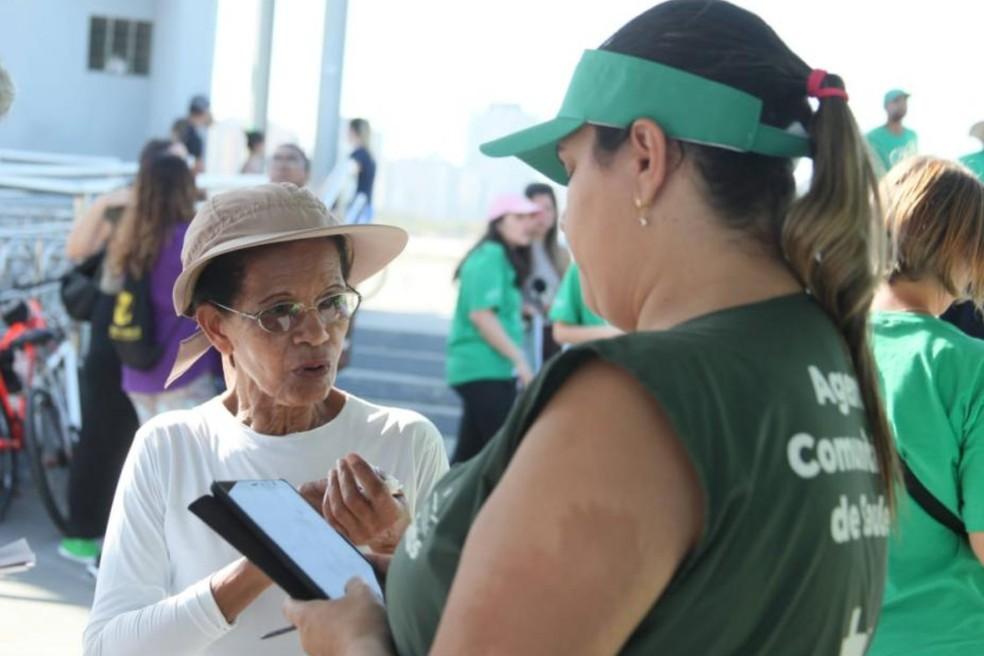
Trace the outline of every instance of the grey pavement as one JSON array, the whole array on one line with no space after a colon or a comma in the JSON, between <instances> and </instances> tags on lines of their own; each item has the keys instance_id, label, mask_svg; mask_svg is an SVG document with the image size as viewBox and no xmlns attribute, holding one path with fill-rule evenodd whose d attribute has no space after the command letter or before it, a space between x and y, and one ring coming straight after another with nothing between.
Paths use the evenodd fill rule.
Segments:
<instances>
[{"instance_id":1,"label":"grey pavement","mask_svg":"<svg viewBox=\"0 0 984 656\"><path fill-rule=\"evenodd\" d=\"M0 654L7 656L69 656L81 653L81 637L96 583L82 565L67 561L57 555L57 546L61 536L48 518L35 491L28 471L25 466L22 472L20 497L13 499L5 520L0 525L0 545L23 537L27 538L38 559L36 567L26 572L0 578Z\"/></svg>"}]
</instances>

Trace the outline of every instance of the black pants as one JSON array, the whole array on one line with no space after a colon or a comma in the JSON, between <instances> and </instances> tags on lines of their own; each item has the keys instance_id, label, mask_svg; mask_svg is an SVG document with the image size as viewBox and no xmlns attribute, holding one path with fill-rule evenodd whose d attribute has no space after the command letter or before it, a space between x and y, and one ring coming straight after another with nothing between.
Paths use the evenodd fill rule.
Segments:
<instances>
[{"instance_id":1,"label":"black pants","mask_svg":"<svg viewBox=\"0 0 984 656\"><path fill-rule=\"evenodd\" d=\"M456 449L452 461L452 465L468 460L477 454L499 430L505 421L517 396L515 380L479 380L452 387L463 401L463 410Z\"/></svg>"},{"instance_id":2,"label":"black pants","mask_svg":"<svg viewBox=\"0 0 984 656\"><path fill-rule=\"evenodd\" d=\"M98 538L104 534L118 479L138 424L137 417L130 400L121 387L121 364L108 336L108 327L112 316L114 301L111 296L102 296L93 312L91 341L80 374L80 388L82 419L79 444L74 452L70 470L69 489L69 537L84 538Z\"/></svg>"}]
</instances>

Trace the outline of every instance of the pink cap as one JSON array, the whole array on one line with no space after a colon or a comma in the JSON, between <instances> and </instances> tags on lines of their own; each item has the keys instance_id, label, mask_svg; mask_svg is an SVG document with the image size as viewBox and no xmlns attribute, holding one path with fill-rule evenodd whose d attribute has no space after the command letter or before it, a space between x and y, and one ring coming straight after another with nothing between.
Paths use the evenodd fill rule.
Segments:
<instances>
[{"instance_id":1,"label":"pink cap","mask_svg":"<svg viewBox=\"0 0 984 656\"><path fill-rule=\"evenodd\" d=\"M508 214L534 214L541 211L540 207L520 194L505 194L496 197L490 206L489 212L487 216L488 221L493 221Z\"/></svg>"}]
</instances>

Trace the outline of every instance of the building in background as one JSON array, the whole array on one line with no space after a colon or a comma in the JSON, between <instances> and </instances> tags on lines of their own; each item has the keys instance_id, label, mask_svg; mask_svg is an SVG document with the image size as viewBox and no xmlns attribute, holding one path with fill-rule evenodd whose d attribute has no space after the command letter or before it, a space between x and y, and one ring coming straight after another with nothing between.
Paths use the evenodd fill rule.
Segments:
<instances>
[{"instance_id":1,"label":"building in background","mask_svg":"<svg viewBox=\"0 0 984 656\"><path fill-rule=\"evenodd\" d=\"M166 135L174 119L187 113L189 99L196 94L209 92L211 85L217 0L15 0L0 2L0 58L19 87L18 101L0 128L0 147L88 155L109 155L133 160L147 137Z\"/></svg>"},{"instance_id":2,"label":"building in background","mask_svg":"<svg viewBox=\"0 0 984 656\"><path fill-rule=\"evenodd\" d=\"M211 97L217 122L227 118L224 128L209 135L208 162L210 172L237 173L246 149L242 129L265 128L272 141L300 135L322 179L336 162L339 146L338 110L348 0L317 0L301 3L270 0L4 0L0 2L0 57L21 91L17 105L0 129L0 148L134 159L147 138L167 136L174 120L187 114L189 100L200 93ZM299 101L290 91L300 85L314 95ZM291 111L300 108L304 125L289 125L295 119ZM274 121L267 125L268 112Z\"/></svg>"},{"instance_id":3,"label":"building in background","mask_svg":"<svg viewBox=\"0 0 984 656\"><path fill-rule=\"evenodd\" d=\"M381 157L381 191L377 204L382 212L395 218L409 218L450 223L472 222L481 227L491 198L505 192L521 193L527 184L540 176L527 166L514 158L494 159L483 156L479 151L479 144L533 125L538 119L515 104L494 104L471 118L466 139L468 153L463 165L457 165L436 155L426 157L388 161Z\"/></svg>"}]
</instances>

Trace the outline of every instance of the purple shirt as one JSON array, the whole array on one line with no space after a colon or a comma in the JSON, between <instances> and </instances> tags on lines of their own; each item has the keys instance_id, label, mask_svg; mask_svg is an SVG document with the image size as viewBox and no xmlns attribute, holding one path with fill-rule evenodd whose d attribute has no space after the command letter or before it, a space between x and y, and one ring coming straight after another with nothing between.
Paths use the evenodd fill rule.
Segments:
<instances>
[{"instance_id":1,"label":"purple shirt","mask_svg":"<svg viewBox=\"0 0 984 656\"><path fill-rule=\"evenodd\" d=\"M175 360L181 340L193 334L197 328L196 322L188 318L176 316L173 308L172 295L173 284L182 270L180 255L188 223L179 223L166 243L150 273L150 286L154 320L155 340L165 347L161 358L152 369L140 370L123 366L122 388L127 392L154 394L165 391L164 384ZM221 360L214 348L198 361L180 378L167 389L177 389L192 382L201 376L211 372L221 376Z\"/></svg>"}]
</instances>

